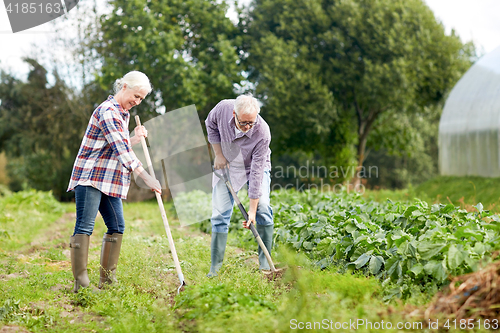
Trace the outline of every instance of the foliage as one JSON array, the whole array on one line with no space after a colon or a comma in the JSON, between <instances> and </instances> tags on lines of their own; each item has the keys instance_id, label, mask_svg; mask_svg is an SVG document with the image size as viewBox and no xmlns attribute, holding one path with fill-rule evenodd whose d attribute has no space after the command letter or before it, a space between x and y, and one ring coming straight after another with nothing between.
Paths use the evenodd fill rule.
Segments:
<instances>
[{"instance_id":1,"label":"foliage","mask_svg":"<svg viewBox=\"0 0 500 333\"><path fill-rule=\"evenodd\" d=\"M182 315L189 319L195 319L199 317L216 317L221 314L231 313L233 315L245 314L249 311L258 311L260 307L275 310L274 304L259 296L239 292L229 285L225 284L219 285L209 285L188 287L185 293L178 297L176 304L176 308L180 308L184 309ZM212 307L204 307L207 303L212 304Z\"/></svg>"},{"instance_id":2,"label":"foliage","mask_svg":"<svg viewBox=\"0 0 500 333\"><path fill-rule=\"evenodd\" d=\"M96 303L96 296L92 290L88 288L82 288L82 290L78 293L74 294L72 298L73 304L74 304L83 308L87 308L90 307Z\"/></svg>"},{"instance_id":3,"label":"foliage","mask_svg":"<svg viewBox=\"0 0 500 333\"><path fill-rule=\"evenodd\" d=\"M356 133L358 150L358 164L362 166L365 156L365 148L372 129L377 128L393 139L384 141L388 149L403 149L411 151L407 145L409 137L400 131L390 132L391 126L386 126L387 120L402 114L422 113L425 107L438 104L470 65L470 46L464 46L456 35L446 36L442 25L438 23L431 10L420 0L380 0L315 1L293 0L256 0L250 5L253 10L248 10L240 15L240 28L248 34L243 48L248 54L246 61L250 74L250 79L257 83L256 91L265 104L263 112L268 116L272 128L286 127L287 131L278 131L278 146L295 147L331 146L330 154L338 154L337 146L343 147L353 143L349 135ZM333 140L328 136L345 134ZM407 144L394 146L400 140Z\"/></svg>"},{"instance_id":4,"label":"foliage","mask_svg":"<svg viewBox=\"0 0 500 333\"><path fill-rule=\"evenodd\" d=\"M339 155L321 155L318 151L306 153L305 150L298 150L291 153L284 154L282 153L273 158L273 167L271 171L272 182L271 189L273 190L294 188L301 191L316 187L328 186L331 188L337 185L338 186L352 178L357 171L354 163L349 162L349 157L352 156L352 149L345 147L348 150L339 151ZM366 178L372 173L367 172Z\"/></svg>"},{"instance_id":5,"label":"foliage","mask_svg":"<svg viewBox=\"0 0 500 333\"><path fill-rule=\"evenodd\" d=\"M228 242L233 245L250 250L256 250L256 243L253 234L242 226L243 217L237 205L234 204L229 227L229 235ZM189 204L196 208L196 214L200 214L200 211L205 211L204 215L197 215L200 222L198 226L198 230L211 235L212 229L210 219L212 207L211 206L211 194L209 194L192 191L181 196L182 202L191 203ZM249 202L248 193L246 187L243 187L237 194L244 207L249 208ZM177 206L177 198L175 202ZM205 216L205 220L201 219Z\"/></svg>"},{"instance_id":6,"label":"foliage","mask_svg":"<svg viewBox=\"0 0 500 333\"><path fill-rule=\"evenodd\" d=\"M437 204L430 206L425 202L419 201L407 204L389 201L385 203L368 202L358 194L322 195L312 195L313 204L309 205L304 201L310 193L295 193L295 203L290 203L289 199L279 204L275 211L276 241L290 245L299 252L304 252L320 266L325 267L334 264L345 270L360 270L366 274L373 275L384 281L388 299L395 296L406 298L433 284L439 286L444 284L450 275L456 276L478 269L480 262L488 259L493 250L498 249L500 219L478 204L476 214L451 205Z\"/></svg>"},{"instance_id":7,"label":"foliage","mask_svg":"<svg viewBox=\"0 0 500 333\"><path fill-rule=\"evenodd\" d=\"M212 212L211 201L211 193L206 193L200 190L194 190L189 192L182 192L175 196L174 201L174 206L172 206L172 212L175 212L177 218L179 218L178 211L184 212L181 221L184 225L199 222L210 218Z\"/></svg>"},{"instance_id":8,"label":"foliage","mask_svg":"<svg viewBox=\"0 0 500 333\"><path fill-rule=\"evenodd\" d=\"M51 192L44 192L32 190L22 191L14 193L0 200L0 207L2 207L2 211L6 213L12 208L13 212L17 209L23 210L32 209L37 209L37 211L44 213L61 213L64 211L63 207L54 197Z\"/></svg>"},{"instance_id":9,"label":"foliage","mask_svg":"<svg viewBox=\"0 0 500 333\"><path fill-rule=\"evenodd\" d=\"M220 2L197 0L171 0L153 1L139 0L133 1L115 0L110 2L113 12L100 18L100 33L92 46L102 60L102 67L99 81L103 87L107 87L130 70L140 70L149 76L155 90L152 95L153 102L147 100L134 111L144 116L144 121L157 114L155 108L162 105L171 110L195 103L202 120L220 100L234 96L233 85L241 80L238 65L238 56L236 52L237 38L237 30L226 15L228 7L225 1Z\"/></svg>"},{"instance_id":10,"label":"foliage","mask_svg":"<svg viewBox=\"0 0 500 333\"><path fill-rule=\"evenodd\" d=\"M44 313L44 311L36 308L20 307L20 301L11 298L4 301L3 307L0 307L0 322L6 322L20 324L28 328L33 329L42 329L46 327L54 324L54 319L51 315Z\"/></svg>"},{"instance_id":11,"label":"foliage","mask_svg":"<svg viewBox=\"0 0 500 333\"><path fill-rule=\"evenodd\" d=\"M127 226L117 271L118 283L98 292L94 292L99 279L100 236L106 232L102 219L97 217L89 254L89 273L91 287L74 295L72 291L72 276L67 249L69 232L74 224L72 216L56 222L60 218L46 215L37 223L43 227L35 232L43 237L35 244L28 238L19 239L19 247L12 250L0 245L0 289L0 325L18 325L34 332L63 332L85 330L127 332L241 332L245 331L280 332L290 331L293 318L300 322L321 322L325 317L334 322L347 322L356 318L372 322L403 322L404 305L399 302L384 304L381 283L374 277L361 274L365 267L361 267L355 274L337 273L337 266L331 265L324 269L315 268L305 256L312 253L301 249L298 254L294 248L279 247L273 254L274 261L288 264L288 268L281 280L269 281L257 270L256 253L236 248L228 244L223 265L217 278L209 279L205 277L210 265L210 238L196 231L194 227L180 228L177 220L171 220L171 228L187 285L184 291L177 295L178 281L156 201L139 203L123 203ZM305 207L329 203L319 194L298 194L294 191L273 192L272 204L278 200L291 207L299 201ZM6 210L9 214L26 208L30 202L27 194L10 200ZM351 201L354 215L356 204L362 202L360 197L339 196L341 202ZM14 234L24 220L7 226L6 231ZM60 204L66 212L74 208L74 204ZM39 211L54 209L49 199L47 206ZM372 332L363 326L356 331ZM275 213L284 217L276 206Z\"/></svg>"},{"instance_id":12,"label":"foliage","mask_svg":"<svg viewBox=\"0 0 500 333\"><path fill-rule=\"evenodd\" d=\"M65 208L54 197L51 192L43 192L31 190L17 192L4 197L0 197L0 249L16 249L26 242L30 242L38 236L37 233L48 225L52 219L57 219L65 212Z\"/></svg>"},{"instance_id":13,"label":"foliage","mask_svg":"<svg viewBox=\"0 0 500 333\"><path fill-rule=\"evenodd\" d=\"M0 150L5 151L8 162L7 167L12 190L20 190L28 187L46 191L52 190L59 199L67 197L65 193L73 164L82 137L81 128L89 121L81 116L78 109L73 109L68 90L63 81L54 72L55 82L53 86L49 86L47 79L47 72L35 59L25 59L32 67L27 82L23 82L4 72L1 72L0 93Z\"/></svg>"},{"instance_id":14,"label":"foliage","mask_svg":"<svg viewBox=\"0 0 500 333\"><path fill-rule=\"evenodd\" d=\"M380 116L385 126L378 126L373 129L371 136L367 145L373 148L367 151L364 165L367 167L372 166L378 166L378 176L367 179L369 188L382 187L394 189L399 188L406 188L411 185L417 185L438 175L438 131L441 105L434 107L434 111L424 107L424 112L413 114L398 114L388 118L384 115Z\"/></svg>"},{"instance_id":15,"label":"foliage","mask_svg":"<svg viewBox=\"0 0 500 333\"><path fill-rule=\"evenodd\" d=\"M110 13L99 16L95 2L68 13L73 17L58 28L62 32L72 23L77 31L77 38L59 38L57 47L71 48L78 64L65 70L63 61L48 65L54 68L54 84L48 84L46 70L36 60L28 59L33 68L26 83L4 72L0 84L0 149L8 153L10 185L13 190L32 188L52 191L60 199L69 200L74 194L65 192L72 164L91 112L108 94L114 80L132 69L142 70L151 78L154 88L153 95L131 112L143 115L143 122L165 108L169 110L195 103L202 121L216 102L254 88L263 103L262 115L271 126L274 165L301 164L306 154L323 165L351 166L356 164L356 154L365 158L364 146L373 149L383 149L384 154L371 154L366 162L382 166L389 159L387 177L376 179L373 185L397 187L427 179L435 174L435 129L443 98L457 79L468 67L475 50L472 44L463 45L456 35L446 36L442 27L421 0L371 0L325 1L257 0L240 15L237 28L226 16L229 3L197 0L127 1L110 1Z\"/></svg>"}]
</instances>

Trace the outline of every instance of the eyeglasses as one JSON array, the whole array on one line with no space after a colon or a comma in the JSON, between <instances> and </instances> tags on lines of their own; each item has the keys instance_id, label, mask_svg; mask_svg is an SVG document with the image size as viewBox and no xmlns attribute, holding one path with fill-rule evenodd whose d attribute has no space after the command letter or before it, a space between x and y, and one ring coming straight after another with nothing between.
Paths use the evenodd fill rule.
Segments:
<instances>
[{"instance_id":1,"label":"eyeglasses","mask_svg":"<svg viewBox=\"0 0 500 333\"><path fill-rule=\"evenodd\" d=\"M248 125L248 126L252 127L258 122L240 122L236 113L235 114L236 118L238 122L241 127L244 127Z\"/></svg>"}]
</instances>

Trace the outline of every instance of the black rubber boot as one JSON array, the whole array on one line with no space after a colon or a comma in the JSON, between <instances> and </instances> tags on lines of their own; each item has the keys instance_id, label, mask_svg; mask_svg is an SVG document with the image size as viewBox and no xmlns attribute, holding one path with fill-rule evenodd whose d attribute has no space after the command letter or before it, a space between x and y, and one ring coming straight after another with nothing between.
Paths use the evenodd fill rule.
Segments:
<instances>
[{"instance_id":1,"label":"black rubber boot","mask_svg":"<svg viewBox=\"0 0 500 333\"><path fill-rule=\"evenodd\" d=\"M223 260L227 241L228 233L222 233L212 232L211 245L211 265L209 273L208 272L207 277L212 277L217 276L217 272L218 272L222 265Z\"/></svg>"},{"instance_id":2,"label":"black rubber boot","mask_svg":"<svg viewBox=\"0 0 500 333\"><path fill-rule=\"evenodd\" d=\"M262 226L264 225L257 225L256 228L264 244L270 255L271 255L272 244L273 240L273 233L274 225ZM259 270L270 270L270 266L265 255L260 246L258 246Z\"/></svg>"}]
</instances>

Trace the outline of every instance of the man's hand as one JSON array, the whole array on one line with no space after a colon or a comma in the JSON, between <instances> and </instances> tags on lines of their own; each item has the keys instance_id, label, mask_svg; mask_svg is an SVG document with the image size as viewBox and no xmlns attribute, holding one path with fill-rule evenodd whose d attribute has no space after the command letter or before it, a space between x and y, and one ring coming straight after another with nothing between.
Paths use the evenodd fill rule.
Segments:
<instances>
[{"instance_id":1,"label":"man's hand","mask_svg":"<svg viewBox=\"0 0 500 333\"><path fill-rule=\"evenodd\" d=\"M250 223L253 223L255 226L256 222L255 220L256 218L256 213L258 206L259 199L250 199L250 206L248 212L248 221L243 221L243 227L249 229L250 227Z\"/></svg>"},{"instance_id":2,"label":"man's hand","mask_svg":"<svg viewBox=\"0 0 500 333\"><path fill-rule=\"evenodd\" d=\"M243 221L243 227L249 229L250 229L250 223L253 223L255 227L256 222L255 220L256 216L256 212L251 210L248 213L248 221Z\"/></svg>"},{"instance_id":3,"label":"man's hand","mask_svg":"<svg viewBox=\"0 0 500 333\"><path fill-rule=\"evenodd\" d=\"M217 170L225 168L228 163L225 157L221 154L215 156L214 164L214 168Z\"/></svg>"},{"instance_id":4,"label":"man's hand","mask_svg":"<svg viewBox=\"0 0 500 333\"><path fill-rule=\"evenodd\" d=\"M222 152L221 144L219 143L213 143L215 144L211 144L215 154L214 167L215 170L223 169L224 167L229 166L227 161Z\"/></svg>"}]
</instances>

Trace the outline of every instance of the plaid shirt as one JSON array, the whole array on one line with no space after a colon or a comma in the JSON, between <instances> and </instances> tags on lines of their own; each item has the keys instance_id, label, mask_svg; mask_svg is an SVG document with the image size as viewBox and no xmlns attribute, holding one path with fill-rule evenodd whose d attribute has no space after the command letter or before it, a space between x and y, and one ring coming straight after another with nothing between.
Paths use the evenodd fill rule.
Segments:
<instances>
[{"instance_id":1,"label":"plaid shirt","mask_svg":"<svg viewBox=\"0 0 500 333\"><path fill-rule=\"evenodd\" d=\"M70 182L67 191L71 191L80 183L88 181L96 188L106 195L125 199L130 185L130 173L136 168L142 165L132 150L128 129L130 114L119 105L112 95L107 100L97 107L91 117L74 164Z\"/></svg>"}]
</instances>

